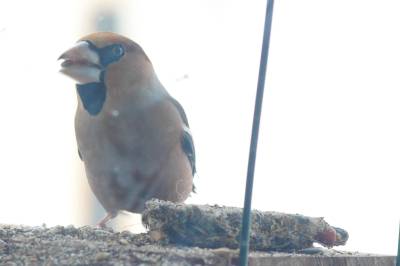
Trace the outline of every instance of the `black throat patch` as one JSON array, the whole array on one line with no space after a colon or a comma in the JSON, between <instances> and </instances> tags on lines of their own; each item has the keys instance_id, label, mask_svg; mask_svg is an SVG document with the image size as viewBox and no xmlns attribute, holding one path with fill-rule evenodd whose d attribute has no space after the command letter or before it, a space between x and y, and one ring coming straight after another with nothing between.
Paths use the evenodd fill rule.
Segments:
<instances>
[{"instance_id":1,"label":"black throat patch","mask_svg":"<svg viewBox=\"0 0 400 266\"><path fill-rule=\"evenodd\" d=\"M81 99L83 105L86 111L91 115L97 115L101 110L104 104L106 97L106 88L104 82L93 82L95 83L90 83L79 85L81 84L76 85L78 93Z\"/></svg>"}]
</instances>

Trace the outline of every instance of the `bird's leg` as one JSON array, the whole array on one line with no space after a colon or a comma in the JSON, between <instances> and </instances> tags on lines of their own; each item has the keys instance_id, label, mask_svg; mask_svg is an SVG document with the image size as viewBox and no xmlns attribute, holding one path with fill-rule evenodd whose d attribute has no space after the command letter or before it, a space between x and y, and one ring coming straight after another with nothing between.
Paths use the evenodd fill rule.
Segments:
<instances>
[{"instance_id":1,"label":"bird's leg","mask_svg":"<svg viewBox=\"0 0 400 266\"><path fill-rule=\"evenodd\" d=\"M107 223L117 215L114 213L112 213L108 212L106 216L99 221L96 226L100 228L105 228Z\"/></svg>"}]
</instances>

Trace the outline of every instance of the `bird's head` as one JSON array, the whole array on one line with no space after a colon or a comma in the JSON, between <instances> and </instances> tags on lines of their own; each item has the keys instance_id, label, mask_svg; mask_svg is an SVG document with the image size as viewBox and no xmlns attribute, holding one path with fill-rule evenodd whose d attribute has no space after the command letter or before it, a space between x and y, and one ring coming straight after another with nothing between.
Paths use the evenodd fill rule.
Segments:
<instances>
[{"instance_id":1,"label":"bird's head","mask_svg":"<svg viewBox=\"0 0 400 266\"><path fill-rule=\"evenodd\" d=\"M116 91L120 94L125 94L122 92L131 90L135 88L145 87L155 76L152 64L140 46L131 40L118 34L107 32L98 32L86 36L82 38L71 48L62 54L58 59L62 60L60 72L72 78L77 84L78 90L86 109L90 112L86 106L96 105L94 113L98 113L103 105L105 98L105 92ZM87 93L92 93L94 87L99 88L106 91L97 90L100 96L86 96ZM89 97L90 100L82 99Z\"/></svg>"},{"instance_id":2,"label":"bird's head","mask_svg":"<svg viewBox=\"0 0 400 266\"><path fill-rule=\"evenodd\" d=\"M85 84L95 82L101 82L103 78L113 80L119 80L127 82L136 77L143 77L143 72L148 71L152 68L151 63L141 47L130 39L114 33L108 32L98 32L86 36L82 38L71 48L62 54L58 59L63 60L60 72L72 78L79 84Z\"/></svg>"}]
</instances>

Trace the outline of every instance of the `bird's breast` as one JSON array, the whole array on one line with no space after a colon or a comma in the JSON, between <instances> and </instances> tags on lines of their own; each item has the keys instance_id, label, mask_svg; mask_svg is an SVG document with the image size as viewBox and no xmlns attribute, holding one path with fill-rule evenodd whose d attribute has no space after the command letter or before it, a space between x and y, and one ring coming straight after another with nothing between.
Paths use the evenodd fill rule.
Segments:
<instances>
[{"instance_id":1,"label":"bird's breast","mask_svg":"<svg viewBox=\"0 0 400 266\"><path fill-rule=\"evenodd\" d=\"M174 198L176 193L165 195L157 195L164 190L155 189L161 187L172 187L173 192L179 184L186 184L182 198L186 197L191 189L192 178L189 164L181 148L182 121L177 110L167 103L162 103L141 111L124 110L116 107L112 108L105 108L100 115L94 117L87 114L82 110L78 108L75 121L77 142L84 162L87 176L92 189L104 207L109 210L117 209L140 210L143 206L145 200L154 196L167 199L171 194ZM143 201L138 208L132 206L133 199ZM150 187L156 188L149 192Z\"/></svg>"},{"instance_id":2,"label":"bird's breast","mask_svg":"<svg viewBox=\"0 0 400 266\"><path fill-rule=\"evenodd\" d=\"M143 176L150 176L157 171L173 148L180 144L180 140L182 132L182 122L177 112L170 105L161 102L146 109L138 110L124 109L113 106L104 109L100 115L96 116L92 116L88 114L83 110L78 108L75 123L78 146L86 166L92 172L102 174L114 171L111 169L119 169L123 172L135 173L139 173Z\"/></svg>"}]
</instances>

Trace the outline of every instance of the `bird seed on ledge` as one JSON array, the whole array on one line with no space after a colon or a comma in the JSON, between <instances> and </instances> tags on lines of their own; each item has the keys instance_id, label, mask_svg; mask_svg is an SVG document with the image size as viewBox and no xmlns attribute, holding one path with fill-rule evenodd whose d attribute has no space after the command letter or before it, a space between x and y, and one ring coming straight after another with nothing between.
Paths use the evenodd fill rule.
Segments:
<instances>
[{"instance_id":1,"label":"bird seed on ledge","mask_svg":"<svg viewBox=\"0 0 400 266\"><path fill-rule=\"evenodd\" d=\"M168 243L207 248L215 248L226 247L234 249L239 248L242 217L242 208L202 205L192 205L178 204L154 199L147 202L142 218L144 225L149 228L151 235L158 240L162 239ZM318 243L326 247L344 245L348 238L348 234L345 230L330 226L322 217L309 217L298 214L289 214L274 212L264 212L253 210L250 240L250 249L265 251L297 251L308 248L313 247L313 243Z\"/></svg>"}]
</instances>

